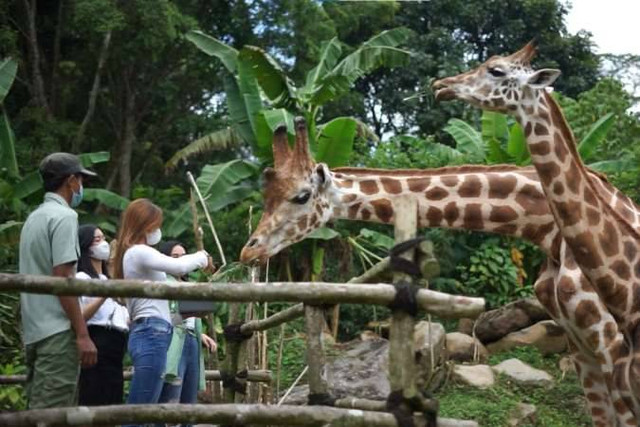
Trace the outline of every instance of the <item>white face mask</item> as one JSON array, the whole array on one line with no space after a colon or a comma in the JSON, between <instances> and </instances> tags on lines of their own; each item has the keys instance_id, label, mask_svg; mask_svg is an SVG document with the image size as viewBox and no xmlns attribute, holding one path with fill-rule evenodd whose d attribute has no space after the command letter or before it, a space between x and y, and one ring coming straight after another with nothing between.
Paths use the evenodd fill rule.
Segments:
<instances>
[{"instance_id":1,"label":"white face mask","mask_svg":"<svg viewBox=\"0 0 640 427\"><path fill-rule=\"evenodd\" d=\"M146 238L147 244L151 246L153 246L160 242L162 238L162 234L160 229L156 229L150 233L147 233Z\"/></svg>"},{"instance_id":2,"label":"white face mask","mask_svg":"<svg viewBox=\"0 0 640 427\"><path fill-rule=\"evenodd\" d=\"M110 247L107 242L103 240L98 244L90 247L89 252L91 257L98 260L106 261L109 259L110 251Z\"/></svg>"}]
</instances>

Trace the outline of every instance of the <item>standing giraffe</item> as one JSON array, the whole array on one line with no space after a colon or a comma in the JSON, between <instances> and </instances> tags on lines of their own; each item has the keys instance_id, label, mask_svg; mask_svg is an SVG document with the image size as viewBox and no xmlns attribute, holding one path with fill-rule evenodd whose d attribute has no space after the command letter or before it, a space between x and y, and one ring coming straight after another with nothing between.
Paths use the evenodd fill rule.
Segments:
<instances>
[{"instance_id":1,"label":"standing giraffe","mask_svg":"<svg viewBox=\"0 0 640 427\"><path fill-rule=\"evenodd\" d=\"M628 344L615 350L620 358L626 357L625 350L630 350L631 368L629 380L633 396L640 397L640 262L640 233L638 229L638 215L633 215L633 203L621 194L609 199L602 190L602 181L590 179L590 174L580 158L574 136L559 106L546 89L559 75L561 71L550 69L532 70L529 63L535 54L535 47L531 42L519 51L507 57L494 56L474 70L434 82L437 100L460 99L481 108L513 115L524 130L533 165L537 171L554 218L566 243L574 255L577 265L590 280L605 305L615 318ZM577 292L570 283L561 284L564 295Z\"/></svg>"},{"instance_id":2,"label":"standing giraffe","mask_svg":"<svg viewBox=\"0 0 640 427\"><path fill-rule=\"evenodd\" d=\"M309 155L304 121L296 121L296 146L290 151L285 127L280 128L275 132L273 145L275 169L265 169L264 212L259 224L241 253L241 261L264 260L301 239L333 218L392 223L394 218L393 203L395 198L409 194L418 198L419 226L453 228L493 232L524 238L538 245L549 257L535 288L541 301L551 315L566 331L594 422L598 426L628 425L627 421L636 419L628 408L633 401L605 379L611 378L616 360L605 343L613 342L620 346L624 346L615 321L603 305L587 279L581 274L555 223L534 169L511 166L466 166L424 170L387 170L352 168L340 168L330 171L325 164L315 164ZM580 292L569 295L558 293L563 283L569 283ZM603 181L602 189L612 199L619 196L618 191ZM601 177L591 173L590 178L601 182Z\"/></svg>"}]
</instances>

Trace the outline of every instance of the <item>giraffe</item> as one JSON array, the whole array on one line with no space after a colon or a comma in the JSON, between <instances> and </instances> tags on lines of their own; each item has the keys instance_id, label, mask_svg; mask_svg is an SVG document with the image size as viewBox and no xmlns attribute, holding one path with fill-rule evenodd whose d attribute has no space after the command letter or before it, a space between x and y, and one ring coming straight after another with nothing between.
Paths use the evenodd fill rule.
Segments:
<instances>
[{"instance_id":1,"label":"giraffe","mask_svg":"<svg viewBox=\"0 0 640 427\"><path fill-rule=\"evenodd\" d=\"M486 231L525 238L538 245L549 257L536 284L536 293L550 314L567 332L575 361L595 426L635 425L635 418L629 409L631 400L608 382L616 360L605 343L612 342L619 346L624 345L615 320L602 304L590 283L576 266L571 253L562 238L547 204L535 169L510 166L488 166L476 165L425 170L387 170L356 168L338 168L330 171L325 164L316 164L309 155L304 121L296 121L296 143L292 151L289 147L285 126L275 130L273 147L275 168L267 168L264 173L264 213L256 229L241 252L241 261L246 263L271 257L289 245L301 240L312 231L333 219L360 220L392 224L394 216L393 202L395 198L409 194L418 198L419 227L439 227ZM558 292L560 282L568 282L581 291L568 297ZM613 199L619 192L607 184L603 187ZM591 172L591 179L602 181L602 177Z\"/></svg>"},{"instance_id":2,"label":"giraffe","mask_svg":"<svg viewBox=\"0 0 640 427\"><path fill-rule=\"evenodd\" d=\"M513 115L524 130L533 165L537 171L552 213L563 237L573 254L576 264L589 279L604 304L617 321L628 345L618 349L620 358L631 357L630 377L631 395L637 398L640 394L640 273L640 236L638 218L634 213L634 205L629 198L620 193L610 199L602 187L607 185L602 181L590 179L590 173L579 156L574 136L559 106L546 89L559 77L560 71L552 69L531 70L530 62L536 51L532 42L515 53L507 57L494 56L475 69L459 75L438 80L432 84L438 100L460 99L480 108ZM575 291L571 284L561 284L563 292L570 294ZM626 348L631 354L625 355Z\"/></svg>"}]
</instances>

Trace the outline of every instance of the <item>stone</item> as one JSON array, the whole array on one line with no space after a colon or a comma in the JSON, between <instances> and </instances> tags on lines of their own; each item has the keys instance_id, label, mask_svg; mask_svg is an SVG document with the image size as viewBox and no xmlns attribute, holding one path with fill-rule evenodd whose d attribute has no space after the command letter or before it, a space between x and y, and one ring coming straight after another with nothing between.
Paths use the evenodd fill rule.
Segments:
<instances>
[{"instance_id":1,"label":"stone","mask_svg":"<svg viewBox=\"0 0 640 427\"><path fill-rule=\"evenodd\" d=\"M475 335L482 343L487 344L498 340L508 334L515 331L520 330L540 321L550 319L549 315L538 301L534 298L526 298L508 304L500 308L483 313L478 317L475 327Z\"/></svg>"},{"instance_id":2,"label":"stone","mask_svg":"<svg viewBox=\"0 0 640 427\"><path fill-rule=\"evenodd\" d=\"M446 360L445 341L446 333L442 324L433 322L421 321L414 326L414 348L416 364L416 375L417 379L416 383L419 388L433 391L438 388L444 381L446 375L441 375L440 369ZM431 358L433 353L433 363Z\"/></svg>"},{"instance_id":3,"label":"stone","mask_svg":"<svg viewBox=\"0 0 640 427\"><path fill-rule=\"evenodd\" d=\"M519 403L513 411L510 416L508 423L508 427L517 427L527 425L535 425L536 421L536 413L537 409L534 405L522 403Z\"/></svg>"},{"instance_id":4,"label":"stone","mask_svg":"<svg viewBox=\"0 0 640 427\"><path fill-rule=\"evenodd\" d=\"M548 387L553 384L553 377L545 371L534 368L523 362L518 359L513 358L504 361L492 367L495 372L503 375L518 384L528 386L537 386Z\"/></svg>"},{"instance_id":5,"label":"stone","mask_svg":"<svg viewBox=\"0 0 640 427\"><path fill-rule=\"evenodd\" d=\"M491 387L495 384L495 378L494 373L490 366L482 364L478 365L455 365L453 369L453 378L463 384L483 389Z\"/></svg>"},{"instance_id":6,"label":"stone","mask_svg":"<svg viewBox=\"0 0 640 427\"><path fill-rule=\"evenodd\" d=\"M457 331L461 333L463 333L467 335L473 335L473 329L475 324L475 320L474 319L466 318L462 318L458 320L458 324Z\"/></svg>"},{"instance_id":7,"label":"stone","mask_svg":"<svg viewBox=\"0 0 640 427\"><path fill-rule=\"evenodd\" d=\"M567 348L567 339L564 330L552 320L545 320L524 329L510 333L498 341L491 343L486 346L489 353L494 354L503 351L507 351L514 348L522 346L534 346L544 355L566 352Z\"/></svg>"},{"instance_id":8,"label":"stone","mask_svg":"<svg viewBox=\"0 0 640 427\"><path fill-rule=\"evenodd\" d=\"M483 344L478 340L468 335L458 332L454 332L446 334L446 345L447 355L449 359L458 362L477 362L484 363L487 361L489 353ZM477 354L478 360L474 360L474 353Z\"/></svg>"}]
</instances>

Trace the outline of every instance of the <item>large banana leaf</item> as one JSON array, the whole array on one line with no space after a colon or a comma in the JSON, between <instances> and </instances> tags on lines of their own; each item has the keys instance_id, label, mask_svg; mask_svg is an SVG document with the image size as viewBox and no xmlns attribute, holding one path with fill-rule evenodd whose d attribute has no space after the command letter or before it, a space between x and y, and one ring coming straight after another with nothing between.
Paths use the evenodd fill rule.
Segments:
<instances>
[{"instance_id":1,"label":"large banana leaf","mask_svg":"<svg viewBox=\"0 0 640 427\"><path fill-rule=\"evenodd\" d=\"M110 157L110 153L107 151L100 151L102 152L85 153L78 155L79 158L84 167L89 167L95 164L102 163L109 161Z\"/></svg>"},{"instance_id":2,"label":"large banana leaf","mask_svg":"<svg viewBox=\"0 0 640 427\"><path fill-rule=\"evenodd\" d=\"M529 152L527 148L525 135L521 126L517 122L511 126L509 133L509 137L507 145L507 152L512 159L517 163L515 164L522 166L528 164L530 160Z\"/></svg>"},{"instance_id":3,"label":"large banana leaf","mask_svg":"<svg viewBox=\"0 0 640 427\"><path fill-rule=\"evenodd\" d=\"M456 142L458 151L469 155L473 161L481 161L485 159L484 145L485 145L479 132L465 122L459 119L454 118L449 120L449 121L443 130L451 135Z\"/></svg>"},{"instance_id":4,"label":"large banana leaf","mask_svg":"<svg viewBox=\"0 0 640 427\"><path fill-rule=\"evenodd\" d=\"M626 157L621 159L615 160L608 160L600 161L588 164L587 166L592 169L605 173L617 173L625 171L629 171L640 168L634 158Z\"/></svg>"},{"instance_id":5,"label":"large banana leaf","mask_svg":"<svg viewBox=\"0 0 640 427\"><path fill-rule=\"evenodd\" d=\"M591 126L587 134L580 142L578 148L579 153L583 160L588 160L593 154L597 146L604 138L613 125L615 120L613 113L608 113Z\"/></svg>"},{"instance_id":6,"label":"large banana leaf","mask_svg":"<svg viewBox=\"0 0 640 427\"><path fill-rule=\"evenodd\" d=\"M183 148L179 150L166 162L165 167L168 170L172 170L177 166L180 161L185 161L189 158L195 155L202 154L212 151L217 151L231 149L239 146L241 142L241 138L233 128L228 128L216 131L194 141L193 141Z\"/></svg>"},{"instance_id":7,"label":"large banana leaf","mask_svg":"<svg viewBox=\"0 0 640 427\"><path fill-rule=\"evenodd\" d=\"M353 150L353 144L356 133L356 129L357 125L356 121L348 117L340 117L330 121L322 126L318 138L317 149L315 159L318 162L324 162L330 167L335 167L342 166L346 164Z\"/></svg>"},{"instance_id":8,"label":"large banana leaf","mask_svg":"<svg viewBox=\"0 0 640 427\"><path fill-rule=\"evenodd\" d=\"M342 50L339 40L335 37L330 40L323 42L321 46L319 59L317 65L306 74L306 82L304 88L305 92L311 92L312 88L321 81L324 77L330 73L337 63L340 57Z\"/></svg>"},{"instance_id":9,"label":"large banana leaf","mask_svg":"<svg viewBox=\"0 0 640 427\"><path fill-rule=\"evenodd\" d=\"M232 75L236 70L236 62L238 54L237 50L213 37L205 34L198 30L193 30L187 33L186 38L197 46L197 47L208 55L217 57Z\"/></svg>"},{"instance_id":10,"label":"large banana leaf","mask_svg":"<svg viewBox=\"0 0 640 427\"><path fill-rule=\"evenodd\" d=\"M130 202L128 199L121 196L108 190L100 188L86 188L84 191L84 200L89 201L97 201L106 206L110 208L115 209L121 211L125 209Z\"/></svg>"},{"instance_id":11,"label":"large banana leaf","mask_svg":"<svg viewBox=\"0 0 640 427\"><path fill-rule=\"evenodd\" d=\"M1 104L8 93L12 85L16 75L17 69L17 63L14 59L10 58L5 58L0 64L0 102Z\"/></svg>"},{"instance_id":12,"label":"large banana leaf","mask_svg":"<svg viewBox=\"0 0 640 427\"><path fill-rule=\"evenodd\" d=\"M34 171L27 174L19 181L14 185L14 197L19 200L21 200L35 193L43 188L41 176L38 171Z\"/></svg>"},{"instance_id":13,"label":"large banana leaf","mask_svg":"<svg viewBox=\"0 0 640 427\"><path fill-rule=\"evenodd\" d=\"M196 181L199 189L206 201L208 207L211 212L221 209L248 196L251 192L238 183L256 174L257 168L254 164L239 159L225 163L205 166ZM190 228L192 223L189 207L186 203L184 207L177 212L168 214L169 220L163 230L169 237L177 237Z\"/></svg>"},{"instance_id":14,"label":"large banana leaf","mask_svg":"<svg viewBox=\"0 0 640 427\"><path fill-rule=\"evenodd\" d=\"M485 141L493 140L499 143L507 140L508 134L508 129L506 116L497 112L484 111L482 115L481 124L481 128L482 136Z\"/></svg>"},{"instance_id":15,"label":"large banana leaf","mask_svg":"<svg viewBox=\"0 0 640 427\"><path fill-rule=\"evenodd\" d=\"M10 125L9 120L4 109L0 106L2 110L2 114L0 117L0 170L6 169L9 175L13 177L19 177L19 171L15 151L15 139L13 131Z\"/></svg>"},{"instance_id":16,"label":"large banana leaf","mask_svg":"<svg viewBox=\"0 0 640 427\"><path fill-rule=\"evenodd\" d=\"M282 107L294 109L296 105L295 85L288 77L276 61L269 55L260 48L253 46L245 46L240 53L240 57L252 64L258 82L268 99L272 102L275 107Z\"/></svg>"},{"instance_id":17,"label":"large banana leaf","mask_svg":"<svg viewBox=\"0 0 640 427\"><path fill-rule=\"evenodd\" d=\"M372 71L381 66L394 67L406 64L411 55L409 51L397 48L397 46L403 43L409 38L412 33L409 29L402 27L384 31L374 36L365 42L355 51L343 59L334 69L332 74L348 76L352 82L362 75Z\"/></svg>"},{"instance_id":18,"label":"large banana leaf","mask_svg":"<svg viewBox=\"0 0 640 427\"><path fill-rule=\"evenodd\" d=\"M223 83L226 95L230 118L233 126L244 142L249 143L252 147L256 147L256 140L255 135L247 114L247 111L244 97L241 94L236 78L228 74L223 77Z\"/></svg>"}]
</instances>

